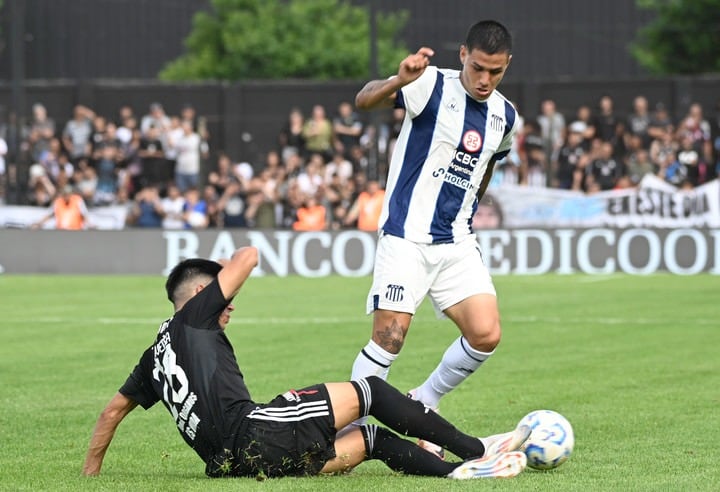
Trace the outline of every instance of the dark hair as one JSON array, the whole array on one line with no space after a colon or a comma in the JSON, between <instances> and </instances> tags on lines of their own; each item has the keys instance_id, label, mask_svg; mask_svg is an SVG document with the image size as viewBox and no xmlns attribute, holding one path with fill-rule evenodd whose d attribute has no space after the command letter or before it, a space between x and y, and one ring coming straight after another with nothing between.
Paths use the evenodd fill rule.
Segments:
<instances>
[{"instance_id":1,"label":"dark hair","mask_svg":"<svg viewBox=\"0 0 720 492\"><path fill-rule=\"evenodd\" d=\"M498 227L502 226L504 219L503 211L498 201L494 198L492 194L487 193L479 200L477 208L475 212L481 207L488 207L492 209L498 221ZM474 218L471 218L470 223L472 224ZM485 228L481 226L480 228Z\"/></svg>"},{"instance_id":2,"label":"dark hair","mask_svg":"<svg viewBox=\"0 0 720 492\"><path fill-rule=\"evenodd\" d=\"M465 45L468 51L478 49L488 54L504 53L511 54L512 48L512 36L506 27L497 21L491 20L484 20L477 23L470 27L466 39Z\"/></svg>"},{"instance_id":3,"label":"dark hair","mask_svg":"<svg viewBox=\"0 0 720 492\"><path fill-rule=\"evenodd\" d=\"M197 276L204 275L212 277L216 277L222 268L220 264L214 261L199 258L183 260L174 267L168 277L165 286L168 298L171 302L175 302L176 291L181 284Z\"/></svg>"}]
</instances>

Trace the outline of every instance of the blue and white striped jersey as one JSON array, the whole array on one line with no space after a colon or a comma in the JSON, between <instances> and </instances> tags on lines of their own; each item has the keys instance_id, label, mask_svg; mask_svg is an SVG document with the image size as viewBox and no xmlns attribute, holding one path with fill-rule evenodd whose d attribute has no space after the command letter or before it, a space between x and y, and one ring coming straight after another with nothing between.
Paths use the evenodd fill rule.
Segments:
<instances>
[{"instance_id":1,"label":"blue and white striped jersey","mask_svg":"<svg viewBox=\"0 0 720 492\"><path fill-rule=\"evenodd\" d=\"M482 183L490 179L492 171L488 164L505 156L509 151L518 120L515 108L496 90L483 102L472 99L461 84L459 71L428 66L419 78L401 89L397 96L396 105L406 110L405 118L392 156L387 180L385 200L379 222L380 228L384 233L405 238L418 243L450 243L472 234L471 221L477 206L477 195Z\"/></svg>"}]
</instances>

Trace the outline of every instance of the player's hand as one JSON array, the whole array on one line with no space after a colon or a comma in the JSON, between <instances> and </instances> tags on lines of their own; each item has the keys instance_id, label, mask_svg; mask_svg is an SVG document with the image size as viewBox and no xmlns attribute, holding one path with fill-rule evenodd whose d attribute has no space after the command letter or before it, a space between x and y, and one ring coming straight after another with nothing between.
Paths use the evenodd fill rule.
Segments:
<instances>
[{"instance_id":1,"label":"player's hand","mask_svg":"<svg viewBox=\"0 0 720 492\"><path fill-rule=\"evenodd\" d=\"M398 78L405 84L412 82L421 76L425 69L430 63L430 58L434 55L434 51L427 47L421 47L417 52L406 57L400 64L398 72Z\"/></svg>"}]
</instances>

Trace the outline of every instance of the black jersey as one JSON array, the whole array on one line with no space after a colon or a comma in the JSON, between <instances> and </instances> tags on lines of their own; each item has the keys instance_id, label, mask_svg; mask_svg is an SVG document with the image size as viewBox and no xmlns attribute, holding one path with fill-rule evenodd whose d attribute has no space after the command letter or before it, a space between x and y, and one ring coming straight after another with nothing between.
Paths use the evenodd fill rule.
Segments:
<instances>
[{"instance_id":1,"label":"black jersey","mask_svg":"<svg viewBox=\"0 0 720 492\"><path fill-rule=\"evenodd\" d=\"M161 400L172 415L183 438L205 462L225 448L231 448L245 415L256 406L252 401L230 343L218 322L219 316L227 305L216 278L190 300L170 319L161 324L155 343L144 352L138 364L119 391L146 409Z\"/></svg>"}]
</instances>

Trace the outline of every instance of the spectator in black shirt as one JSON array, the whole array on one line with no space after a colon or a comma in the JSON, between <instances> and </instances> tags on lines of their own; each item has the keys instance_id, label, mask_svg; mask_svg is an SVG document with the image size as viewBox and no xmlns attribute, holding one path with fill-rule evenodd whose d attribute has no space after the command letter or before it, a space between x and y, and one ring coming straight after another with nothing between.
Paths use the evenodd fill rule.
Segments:
<instances>
[{"instance_id":1,"label":"spectator in black shirt","mask_svg":"<svg viewBox=\"0 0 720 492\"><path fill-rule=\"evenodd\" d=\"M287 160L290 155L297 155L304 156L306 151L305 144L305 138L303 134L303 129L305 121L304 115L299 108L292 108L288 116L288 120L282 128L279 134L278 139L281 157L283 161Z\"/></svg>"},{"instance_id":2,"label":"spectator in black shirt","mask_svg":"<svg viewBox=\"0 0 720 492\"><path fill-rule=\"evenodd\" d=\"M141 160L142 174L141 182L144 184L154 184L159 185L164 184L171 179L172 170L168 161L166 160L158 127L150 126L147 133L141 137L138 153Z\"/></svg>"},{"instance_id":3,"label":"spectator in black shirt","mask_svg":"<svg viewBox=\"0 0 720 492\"><path fill-rule=\"evenodd\" d=\"M599 156L591 161L589 165L586 169L586 178L588 178L588 191L603 191L613 189L616 185L618 180L624 173L624 166L622 162L617 160L613 157L613 147L611 143L607 142L603 142L600 146Z\"/></svg>"},{"instance_id":4,"label":"spectator in black shirt","mask_svg":"<svg viewBox=\"0 0 720 492\"><path fill-rule=\"evenodd\" d=\"M618 136L618 127L622 124L620 120L614 112L613 101L610 96L604 96L600 98L598 106L598 112L595 116L593 123L596 131L595 136L606 142L610 142L615 144Z\"/></svg>"},{"instance_id":5,"label":"spectator in black shirt","mask_svg":"<svg viewBox=\"0 0 720 492\"><path fill-rule=\"evenodd\" d=\"M579 121L575 121L569 126L567 139L565 145L561 148L558 156L556 174L554 182L554 186L561 189L579 189L579 173L584 167L586 163L587 157L583 144L586 127L585 123Z\"/></svg>"},{"instance_id":6,"label":"spectator in black shirt","mask_svg":"<svg viewBox=\"0 0 720 492\"><path fill-rule=\"evenodd\" d=\"M650 119L649 125L647 130L649 135L652 139L660 139L667 132L672 132L674 127L673 121L667 109L663 103L656 104L654 113Z\"/></svg>"},{"instance_id":7,"label":"spectator in black shirt","mask_svg":"<svg viewBox=\"0 0 720 492\"><path fill-rule=\"evenodd\" d=\"M363 132L363 124L349 102L342 102L338 108L338 113L333 122L333 129L336 140L336 150L342 153L345 158L350 158L352 149L360 145L360 138Z\"/></svg>"}]
</instances>

